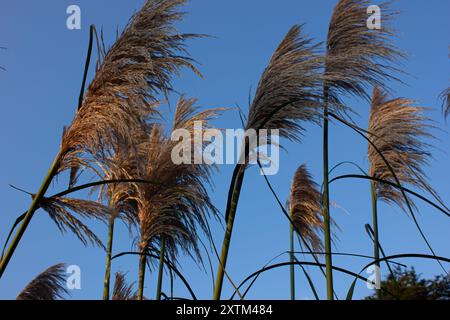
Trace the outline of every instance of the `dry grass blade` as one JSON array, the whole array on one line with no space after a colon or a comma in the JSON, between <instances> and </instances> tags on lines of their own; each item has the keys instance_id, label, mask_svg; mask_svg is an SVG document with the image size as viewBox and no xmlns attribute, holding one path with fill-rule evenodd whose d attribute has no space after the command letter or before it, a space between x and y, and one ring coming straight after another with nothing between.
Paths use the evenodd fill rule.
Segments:
<instances>
[{"instance_id":1,"label":"dry grass blade","mask_svg":"<svg viewBox=\"0 0 450 320\"><path fill-rule=\"evenodd\" d=\"M291 187L289 205L289 207L295 228L300 234L303 239L308 242L315 252L323 252L323 245L320 233L322 233L324 229L322 205L321 206L322 196L317 185L313 180L305 165L301 165L296 172Z\"/></svg>"},{"instance_id":2,"label":"dry grass blade","mask_svg":"<svg viewBox=\"0 0 450 320\"><path fill-rule=\"evenodd\" d=\"M127 284L125 277L125 274L121 272L117 272L115 275L115 280L113 292L112 300L134 300L136 299L136 295L133 288L133 284Z\"/></svg>"},{"instance_id":3,"label":"dry grass blade","mask_svg":"<svg viewBox=\"0 0 450 320\"><path fill-rule=\"evenodd\" d=\"M387 95L379 88L374 88L369 121L369 136L371 140L377 147L392 167L401 183L409 184L427 191L432 188L425 182L427 178L423 167L428 164L430 158L429 145L421 140L425 138L433 138L429 131L433 127L429 118L423 115L424 108L415 106L413 100L402 98L388 100ZM373 147L369 145L368 156L370 163L370 175L374 177L396 183L389 169L379 154ZM405 210L405 199L400 191L387 184L376 183L376 193L378 198L388 203L395 203Z\"/></svg>"},{"instance_id":4,"label":"dry grass blade","mask_svg":"<svg viewBox=\"0 0 450 320\"><path fill-rule=\"evenodd\" d=\"M47 212L52 220L54 221L61 232L65 232L69 230L78 237L81 242L86 246L89 242L104 248L102 241L82 222L73 214L78 214L81 218L97 219L106 222L115 212L109 208L97 202L91 201L67 198L44 198L40 204L41 208Z\"/></svg>"},{"instance_id":5,"label":"dry grass blade","mask_svg":"<svg viewBox=\"0 0 450 320\"><path fill-rule=\"evenodd\" d=\"M199 228L207 233L206 220L210 212L215 216L217 212L209 197L206 186L211 184L211 172L216 169L214 165L185 163L175 164L172 160L172 151L179 142L171 140L165 137L160 126L155 125L147 139L139 145L139 150L144 166L141 170L144 179L157 180L165 186L139 185L136 191L138 213L137 218L140 231L140 243L141 249L158 243L161 236L165 238L167 251L174 259L177 254L177 248L182 248L184 252L196 258L201 259L197 242ZM194 121L202 121L204 127L209 127L209 120L215 117L221 109L210 109L199 112L195 104L197 100L181 97L177 105L174 120L173 130L182 129L189 133L184 143L192 146L190 159L200 156L203 151L203 145L199 150L194 147Z\"/></svg>"},{"instance_id":6,"label":"dry grass blade","mask_svg":"<svg viewBox=\"0 0 450 320\"><path fill-rule=\"evenodd\" d=\"M68 290L66 289L65 264L58 264L49 268L40 274L27 285L19 294L15 300L52 300L63 299L64 295L68 294Z\"/></svg>"},{"instance_id":7,"label":"dry grass blade","mask_svg":"<svg viewBox=\"0 0 450 320\"><path fill-rule=\"evenodd\" d=\"M319 72L323 61L317 56L316 51L317 46L311 45L312 41L301 34L301 27L297 25L291 28L274 53L260 80L255 96L250 108L246 129L280 129L280 136L295 140L304 129L297 121L310 121L317 122L320 117L319 91L321 83Z\"/></svg>"},{"instance_id":8,"label":"dry grass blade","mask_svg":"<svg viewBox=\"0 0 450 320\"><path fill-rule=\"evenodd\" d=\"M88 166L89 162L82 157L85 155L102 156L112 150L117 150L126 145L130 145L133 141L133 131L129 128L140 128L145 126L145 121L156 114L155 103L156 95L162 92L167 94L171 89L170 81L173 75L178 73L182 67L187 67L198 73L189 57L185 47L185 40L198 36L190 34L180 34L175 30L174 23L182 18L183 14L175 10L186 0L148 0L141 9L132 18L122 34L100 62L95 77L88 88L83 104L70 127L65 132L62 145L63 155L60 171L68 168Z\"/></svg>"},{"instance_id":9,"label":"dry grass blade","mask_svg":"<svg viewBox=\"0 0 450 320\"><path fill-rule=\"evenodd\" d=\"M160 124L148 125L147 134L141 132L139 136L135 136L136 145L130 150L126 149L110 158L105 167L105 171L109 178L122 178L141 179L149 181L158 181L158 185L148 184L118 184L108 188L107 195L112 204L118 211L125 212L138 230L138 240L140 250L157 250L161 236L166 239L167 252L175 258L179 247L186 253L200 259L200 254L197 241L199 227L206 232L206 220L211 212L215 216L217 212L210 199L207 190L207 185L211 184L211 172L216 169L214 165L184 163L176 164L172 161L172 151L180 142L169 139L164 134ZM182 129L189 134L183 142L192 146L188 159L199 156L203 151L203 146L199 149L194 148L194 121L202 121L203 128L210 127L209 121L217 116L222 109L209 109L199 112L195 99L186 99L183 95L179 101L176 108L172 130Z\"/></svg>"},{"instance_id":10,"label":"dry grass blade","mask_svg":"<svg viewBox=\"0 0 450 320\"><path fill-rule=\"evenodd\" d=\"M450 88L448 88L442 93L443 105L443 109L444 117L447 118L450 114Z\"/></svg>"},{"instance_id":11,"label":"dry grass blade","mask_svg":"<svg viewBox=\"0 0 450 320\"><path fill-rule=\"evenodd\" d=\"M300 26L294 25L286 35L275 51L260 79L255 95L250 107L245 130L277 129L280 136L292 140L299 140L304 128L301 121L314 122L318 123L321 115L321 96L322 76L320 72L323 65L323 59L316 54L317 46L312 44L312 40L304 36ZM254 150L261 141L254 145L252 141L246 139L243 143L242 154L238 157L246 162L239 164L235 167L229 189L225 217L227 225L222 246L222 251L215 284L214 299L220 300L234 221L246 168L252 155L258 154L258 150ZM266 141L267 145L273 141ZM257 130L256 135L261 134Z\"/></svg>"},{"instance_id":12,"label":"dry grass blade","mask_svg":"<svg viewBox=\"0 0 450 320\"><path fill-rule=\"evenodd\" d=\"M349 94L370 100L370 93L367 89L376 86L386 87L383 82L390 79L396 79L391 73L400 71L394 66L405 56L393 44L394 32L390 25L390 23L397 13L391 10L392 1L386 2L379 5L382 14L381 29L370 30L367 24L368 16L367 9L373 3L369 0L340 0L334 10L328 30L325 65L325 95L333 111L340 113L344 113L348 110L344 105L340 97L341 94Z\"/></svg>"}]
</instances>

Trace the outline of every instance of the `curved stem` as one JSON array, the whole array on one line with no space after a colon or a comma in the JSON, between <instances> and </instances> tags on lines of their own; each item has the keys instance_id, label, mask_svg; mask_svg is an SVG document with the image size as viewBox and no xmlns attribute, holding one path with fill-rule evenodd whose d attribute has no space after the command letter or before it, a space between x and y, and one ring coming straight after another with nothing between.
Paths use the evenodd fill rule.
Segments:
<instances>
[{"instance_id":1,"label":"curved stem","mask_svg":"<svg viewBox=\"0 0 450 320\"><path fill-rule=\"evenodd\" d=\"M62 155L61 148L51 166L38 191L34 197L32 202L17 232L0 263L0 278L1 278L16 248L27 228L35 212L39 207L39 203L44 196L50 184L54 177L57 173Z\"/></svg>"},{"instance_id":2,"label":"curved stem","mask_svg":"<svg viewBox=\"0 0 450 320\"><path fill-rule=\"evenodd\" d=\"M364 134L365 130L361 130L343 119L329 112L329 115L345 125L349 127L366 140L376 151L380 156L388 168L394 178L397 185L401 186L401 183L394 170L383 154L379 149L372 141L369 137ZM424 233L418 222L406 193L401 187L400 190L410 213L415 225L418 230L420 235L433 255L436 256L435 252ZM447 270L443 266L440 260L436 260L446 275L448 275Z\"/></svg>"},{"instance_id":3,"label":"curved stem","mask_svg":"<svg viewBox=\"0 0 450 320\"><path fill-rule=\"evenodd\" d=\"M235 184L232 188L232 193L231 200L229 208L229 212L225 215L229 218L227 218L227 225L222 246L222 250L220 259L216 279L213 300L220 300L223 283L224 274L226 266L228 254L231 238L237 206L240 194L245 172L245 165L237 165L235 169L235 173L237 173L232 176L236 176L236 180Z\"/></svg>"},{"instance_id":4,"label":"curved stem","mask_svg":"<svg viewBox=\"0 0 450 320\"><path fill-rule=\"evenodd\" d=\"M434 260L441 262L445 262L450 263L450 259L448 258L443 257L434 255L422 254L411 254L407 253L409 254L400 254L388 256L384 256L384 257L370 263L363 267L359 273L360 274L369 267L374 264L383 262L384 261L388 261L396 259L409 258L418 258ZM356 277L352 286L356 285L356 281L361 278L360 277ZM383 291L387 291L382 288L381 289Z\"/></svg>"},{"instance_id":5,"label":"curved stem","mask_svg":"<svg viewBox=\"0 0 450 320\"><path fill-rule=\"evenodd\" d=\"M352 178L357 179L362 179L374 181L380 183L387 184L397 189L402 190L420 199L429 204L449 217L450 217L450 213L446 211L446 209L440 207L436 204L425 197L405 187L399 185L390 181L374 177L371 177L367 175L366 175L347 174L349 175L343 175L335 177L329 181L330 184L335 181L339 180Z\"/></svg>"},{"instance_id":6,"label":"curved stem","mask_svg":"<svg viewBox=\"0 0 450 320\"><path fill-rule=\"evenodd\" d=\"M247 277L242 281L238 287L239 290L246 283L253 278L261 274L270 270L292 265L292 264L297 265L301 265L321 267L325 266L324 264L312 262L308 262L304 261L306 262L293 262L295 263L287 262L279 263L268 266L265 267L253 273ZM340 272L350 275L358 279L365 281L371 281L366 278L360 275L346 269L334 266L332 268L337 271ZM392 294L390 292L385 289L382 288L382 290L390 294Z\"/></svg>"},{"instance_id":7,"label":"curved stem","mask_svg":"<svg viewBox=\"0 0 450 320\"><path fill-rule=\"evenodd\" d=\"M315 253L314 255L312 248L311 247L305 239L297 228L284 207L280 199L276 193L267 176L264 174L263 176L266 183L278 204L282 212L289 222L293 227L299 238L299 244L303 243L308 251L310 252L315 262L319 264L319 262L318 258ZM319 268L321 272L324 276L326 279L326 274L323 268L323 266L319 265ZM258 160L258 164L263 173L264 173L264 171L260 162ZM339 299L338 298L335 292L334 293L334 297L337 301Z\"/></svg>"},{"instance_id":8,"label":"curved stem","mask_svg":"<svg viewBox=\"0 0 450 320\"><path fill-rule=\"evenodd\" d=\"M14 252L35 212L39 207L40 201L44 196L51 182L58 172L60 162L63 157L61 147L51 166L38 191L34 197L32 203L29 208L20 227L7 251L5 256L2 255L2 258L0 264L0 278L1 278ZM80 109L83 102L83 95L89 67L91 57L93 38L93 34L95 27L91 24L90 31L90 36L88 50L88 54L86 60L84 73L78 103L78 109Z\"/></svg>"},{"instance_id":9,"label":"curved stem","mask_svg":"<svg viewBox=\"0 0 450 320\"><path fill-rule=\"evenodd\" d=\"M85 62L85 66L84 70L82 83L79 96L78 105L78 110L80 110L82 106L84 98L85 84L86 86L87 77L89 69L91 58L93 43L93 35L95 30L95 26L91 24L90 29L90 33L89 42L86 60Z\"/></svg>"}]
</instances>

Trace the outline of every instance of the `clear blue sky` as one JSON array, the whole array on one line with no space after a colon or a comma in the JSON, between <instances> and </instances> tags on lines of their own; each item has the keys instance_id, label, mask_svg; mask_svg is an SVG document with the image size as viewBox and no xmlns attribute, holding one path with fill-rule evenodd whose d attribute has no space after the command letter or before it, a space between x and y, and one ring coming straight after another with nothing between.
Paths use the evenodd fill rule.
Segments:
<instances>
[{"instance_id":1,"label":"clear blue sky","mask_svg":"<svg viewBox=\"0 0 450 320\"><path fill-rule=\"evenodd\" d=\"M30 197L7 186L13 184L30 191L36 191L59 146L63 126L69 124L73 118L81 80L90 24L103 28L108 45L114 40L117 27L122 28L132 13L140 7L143 1L71 0L19 1L0 1L0 45L8 49L0 51L0 63L7 71L0 71L0 143L2 150L0 161L0 240L2 244L12 223L29 205ZM318 41L324 41L330 15L336 0L285 0L279 1L253 0L204 1L193 0L185 7L188 14L179 27L180 31L210 34L215 37L190 42L190 50L206 77L202 81L187 72L173 83L177 90L198 98L202 106L240 106L246 110L249 90L256 87L259 77L275 47L293 24L306 23L306 32ZM411 76L402 77L409 86L393 85L397 95L416 99L423 105L435 109L428 114L438 123L435 156L427 172L433 185L441 194L446 203L450 203L449 133L440 113L439 93L448 86L449 78L448 44L450 2L440 0L402 0L395 6L403 12L395 24L400 34L398 45L411 55L404 68ZM0 299L11 299L37 274L49 266L61 262L79 265L82 271L82 289L71 293L74 299L101 299L105 256L101 249L83 246L72 234L62 235L44 212L39 211L33 219L0 284ZM288 249L288 224L255 168L250 168L245 180L231 245L228 272L237 283L280 253ZM341 228L335 250L370 255L372 251L371 243L364 230L364 224L371 221L369 185L366 181L345 181L332 186L330 198L346 210L333 209L332 214ZM291 178L298 165L306 162L317 181L321 183L321 129L310 125L302 144L284 143L288 151L281 154L280 172L270 179L282 199L287 199ZM411 220L397 208L380 205L381 242L388 253L428 253ZM345 160L354 161L367 168L366 143L341 126L331 126L331 165ZM419 203L419 220L437 253L450 257L449 237L450 221L440 213ZM267 273L260 278L249 294L249 298L289 299L288 268ZM188 259L181 259L182 269L200 298L211 298L211 276ZM224 209L232 167L223 165L214 178L215 188L211 195L218 209ZM70 31L66 28L66 7L71 4L80 5L82 12L82 29ZM136 279L137 257L123 257L113 263L113 270L127 271L130 282ZM441 273L439 266L433 261L403 260L428 277ZM122 225L117 231L114 253L130 249L132 243ZM334 258L335 265L358 271L368 261L347 257ZM228 112L215 124L223 128L235 128L241 126L237 112ZM356 100L351 102L360 115L355 119L362 127L366 126L369 107L365 102ZM343 299L352 280L349 276L335 273L337 293ZM297 273L298 294L305 299L313 298L304 278ZM154 272L147 275L145 295L153 298L156 276ZM324 278L312 268L311 273L324 298ZM220 247L223 235L220 225L214 221L213 230L216 243ZM51 192L68 186L63 175L53 184ZM361 297L372 293L360 282L354 295ZM102 238L106 239L106 225L91 224ZM188 296L178 280L175 288L177 296ZM223 297L228 297L232 287L226 284ZM352 167L346 167L340 173L356 173Z\"/></svg>"}]
</instances>

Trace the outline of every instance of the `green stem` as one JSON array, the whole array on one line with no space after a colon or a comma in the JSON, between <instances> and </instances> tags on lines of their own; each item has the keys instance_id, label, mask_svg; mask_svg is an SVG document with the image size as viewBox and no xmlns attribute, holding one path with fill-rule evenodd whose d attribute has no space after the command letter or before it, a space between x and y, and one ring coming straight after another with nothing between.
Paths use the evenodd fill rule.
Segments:
<instances>
[{"instance_id":1,"label":"green stem","mask_svg":"<svg viewBox=\"0 0 450 320\"><path fill-rule=\"evenodd\" d=\"M105 276L104 281L103 300L109 300L110 292L110 288L111 266L111 260L112 250L113 240L114 230L115 216L112 215L109 220L108 231L108 239L107 250L106 261Z\"/></svg>"},{"instance_id":2,"label":"green stem","mask_svg":"<svg viewBox=\"0 0 450 320\"><path fill-rule=\"evenodd\" d=\"M375 268L377 282L379 280L380 276L379 274L380 270L380 263L378 262L379 258L379 242L378 221L377 198L376 191L375 182L371 180L371 194L372 198L373 220L373 226L374 258L376 262L375 264L376 270ZM376 289L376 291L378 299L380 299L381 295L381 291L380 289Z\"/></svg>"},{"instance_id":3,"label":"green stem","mask_svg":"<svg viewBox=\"0 0 450 320\"><path fill-rule=\"evenodd\" d=\"M233 187L232 195L230 198L229 209L227 213L228 218L227 221L227 225L222 246L222 250L219 264L216 279L213 300L220 300L223 285L223 281L227 260L230 243L234 222L237 206L240 194L245 172L245 165L238 165L235 169L236 177L236 181Z\"/></svg>"},{"instance_id":4,"label":"green stem","mask_svg":"<svg viewBox=\"0 0 450 320\"><path fill-rule=\"evenodd\" d=\"M62 150L60 149L51 166L47 173L47 174L38 191L34 197L30 207L26 213L22 223L19 229L11 243L7 251L5 256L2 257L0 264L0 278L1 278L15 250L31 220L35 212L39 207L40 202L44 196L50 184L54 177L58 172L60 162L62 158ZM83 101L83 94L87 77L92 49L93 35L95 28L92 24L90 30L90 36L88 54L86 59L85 68L78 104L78 109L80 109Z\"/></svg>"},{"instance_id":5,"label":"green stem","mask_svg":"<svg viewBox=\"0 0 450 320\"><path fill-rule=\"evenodd\" d=\"M143 300L144 284L145 275L146 263L146 257L143 253L143 251L141 251L141 254L139 258L139 276L138 283L139 281L138 289L138 293L137 300Z\"/></svg>"},{"instance_id":6,"label":"green stem","mask_svg":"<svg viewBox=\"0 0 450 320\"><path fill-rule=\"evenodd\" d=\"M58 153L38 191L34 197L32 202L24 218L22 223L19 228L8 249L0 264L0 278L1 278L15 250L30 222L35 212L39 207L41 201L50 185L50 184L54 177L57 173L62 156L61 149Z\"/></svg>"},{"instance_id":7,"label":"green stem","mask_svg":"<svg viewBox=\"0 0 450 320\"><path fill-rule=\"evenodd\" d=\"M295 265L293 263L290 267L290 282L291 300L295 300L295 268L294 270ZM295 261L294 256L294 231L293 224L291 223L289 224L290 228L290 262L292 263ZM292 211L290 211L290 217L292 220Z\"/></svg>"},{"instance_id":8,"label":"green stem","mask_svg":"<svg viewBox=\"0 0 450 320\"><path fill-rule=\"evenodd\" d=\"M165 237L163 236L162 235L161 240L160 257L159 262L158 279L157 283L156 300L161 300L162 283L163 275L164 264L165 246Z\"/></svg>"},{"instance_id":9,"label":"green stem","mask_svg":"<svg viewBox=\"0 0 450 320\"><path fill-rule=\"evenodd\" d=\"M82 106L84 98L84 92L88 74L91 58L93 43L93 38L95 30L95 26L91 24L90 29L90 33L88 49L87 54L84 71L82 85L80 91L78 105L78 110L80 110Z\"/></svg>"},{"instance_id":10,"label":"green stem","mask_svg":"<svg viewBox=\"0 0 450 320\"><path fill-rule=\"evenodd\" d=\"M323 171L324 181L323 204L324 227L325 245L326 278L327 290L327 296L328 300L333 300L333 283L331 245L331 229L330 222L329 199L329 175L328 152L328 107L326 90L325 88L324 100L325 98L324 113L323 136Z\"/></svg>"}]
</instances>

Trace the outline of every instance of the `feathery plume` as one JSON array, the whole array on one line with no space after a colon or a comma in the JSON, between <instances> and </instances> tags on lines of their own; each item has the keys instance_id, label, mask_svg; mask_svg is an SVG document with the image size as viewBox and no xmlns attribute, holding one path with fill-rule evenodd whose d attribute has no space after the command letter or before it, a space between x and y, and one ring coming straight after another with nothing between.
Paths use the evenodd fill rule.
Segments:
<instances>
[{"instance_id":1,"label":"feathery plume","mask_svg":"<svg viewBox=\"0 0 450 320\"><path fill-rule=\"evenodd\" d=\"M76 214L82 218L91 219L93 218L104 222L108 221L109 217L115 214L112 209L94 201L66 198L45 198L41 200L40 207L49 214L50 218L54 221L56 225L61 232L65 232L69 230L86 246L89 242L102 248L104 248L102 241L81 221L74 215Z\"/></svg>"},{"instance_id":2,"label":"feathery plume","mask_svg":"<svg viewBox=\"0 0 450 320\"><path fill-rule=\"evenodd\" d=\"M137 217L140 233L140 245L142 250L152 243L156 243L160 237L164 237L168 251L175 258L178 247L191 256L196 256L200 261L200 255L197 243L198 227L207 233L206 220L209 213L216 214L216 209L211 202L205 186L212 184L211 175L216 166L204 164L175 164L172 160L172 151L179 142L166 138L163 133L160 125L154 125L147 139L139 145L138 156L143 158L140 162L144 165L140 172L142 178L151 181L157 181L163 185L138 184L135 192L138 212ZM203 145L200 150L193 147L195 134L194 121L202 121L204 128L209 127L209 121L216 116L221 109L210 109L198 112L195 99L187 99L182 96L179 101L176 108L172 130L183 129L189 132L190 140L182 142L192 146L191 153L192 159L203 152Z\"/></svg>"},{"instance_id":3,"label":"feathery plume","mask_svg":"<svg viewBox=\"0 0 450 320\"><path fill-rule=\"evenodd\" d=\"M289 205L291 216L296 229L300 234L303 239L312 247L315 252L319 252L323 251L323 245L320 234L324 228L322 206L321 204L322 196L318 189L318 185L314 182L310 173L306 167L306 165L302 165L296 170L291 187Z\"/></svg>"},{"instance_id":4,"label":"feathery plume","mask_svg":"<svg viewBox=\"0 0 450 320\"><path fill-rule=\"evenodd\" d=\"M260 80L257 90L249 111L246 129L280 129L280 136L293 140L299 140L299 134L304 130L299 121L307 121L318 122L320 118L319 90L321 83L319 72L322 65L322 60L316 53L317 46L312 45L312 40L301 34L301 26L296 25L291 28L274 53Z\"/></svg>"},{"instance_id":5,"label":"feathery plume","mask_svg":"<svg viewBox=\"0 0 450 320\"><path fill-rule=\"evenodd\" d=\"M408 184L426 190L432 188L426 184L427 178L423 168L428 162L431 156L428 150L429 145L421 140L425 138L433 138L429 131L432 127L430 119L423 115L424 108L415 106L413 100L402 98L389 100L386 93L376 86L373 94L369 122L369 137L390 164L401 183ZM370 176L396 183L390 170L373 146L369 145L368 156L370 163ZM389 185L375 182L377 198L386 202L396 204L405 210L405 200L400 191Z\"/></svg>"},{"instance_id":6,"label":"feathery plume","mask_svg":"<svg viewBox=\"0 0 450 320\"><path fill-rule=\"evenodd\" d=\"M65 264L58 264L49 268L40 274L29 283L19 294L16 298L16 300L52 300L63 299L64 295L68 294L68 291L66 287L65 268Z\"/></svg>"},{"instance_id":7,"label":"feathery plume","mask_svg":"<svg viewBox=\"0 0 450 320\"><path fill-rule=\"evenodd\" d=\"M157 99L156 95L161 92L166 94L172 89L170 83L173 75L178 74L182 67L187 67L199 73L188 56L185 46L185 40L199 36L192 34L179 34L174 27L174 23L182 18L183 14L175 10L186 0L147 0L141 10L134 15L121 35L99 64L95 77L89 86L83 103L70 127L65 131L62 144L63 159L60 165L60 171L69 168L89 166L89 161L83 156L90 155L97 157L103 157L113 150L118 150L127 145L132 145L133 139L131 128L140 128L145 127L145 122L157 113L155 106Z\"/></svg>"},{"instance_id":8,"label":"feathery plume","mask_svg":"<svg viewBox=\"0 0 450 320\"><path fill-rule=\"evenodd\" d=\"M112 300L134 300L136 299L136 295L133 288L133 284L127 284L125 277L125 274L121 272L117 272L115 275L115 280L113 292Z\"/></svg>"},{"instance_id":9,"label":"feathery plume","mask_svg":"<svg viewBox=\"0 0 450 320\"><path fill-rule=\"evenodd\" d=\"M300 122L304 121L318 123L321 116L321 94L322 76L320 72L323 65L323 59L316 52L318 47L312 44L312 40L304 36L300 26L296 25L291 28L275 51L260 79L255 96L251 104L245 130L278 129L280 136L291 140L299 140L304 128ZM246 167L252 154L256 154L257 150L249 150L247 141L242 141L244 154L240 155L241 159L245 160L245 164L239 164L235 167L229 189L225 218L228 225L222 246L222 259L219 265L214 293L214 300L220 300L223 282L234 220Z\"/></svg>"},{"instance_id":10,"label":"feathery plume","mask_svg":"<svg viewBox=\"0 0 450 320\"><path fill-rule=\"evenodd\" d=\"M367 9L373 3L368 0L340 0L334 9L330 23L327 37L325 63L325 96L331 110L341 113L345 113L349 110L342 101L340 95L347 94L370 100L370 93L366 90L370 87L381 86L386 87L384 81L391 79L399 80L393 76L392 72L399 72L398 68L395 67L404 56L393 44L394 32L390 25L391 21L398 14L391 9L392 1L381 3L380 7L382 16L381 29L370 30L367 24L368 16Z\"/></svg>"}]
</instances>

